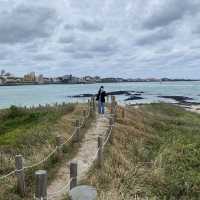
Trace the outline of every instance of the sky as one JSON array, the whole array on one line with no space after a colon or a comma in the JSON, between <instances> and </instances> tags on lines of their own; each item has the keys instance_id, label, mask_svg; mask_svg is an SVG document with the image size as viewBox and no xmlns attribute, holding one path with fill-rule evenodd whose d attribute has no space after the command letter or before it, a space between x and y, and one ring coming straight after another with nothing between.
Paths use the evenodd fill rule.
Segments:
<instances>
[{"instance_id":1,"label":"sky","mask_svg":"<svg viewBox=\"0 0 200 200\"><path fill-rule=\"evenodd\" d=\"M57 76L67 74L71 74L79 76L90 75L98 75L102 77L111 77L138 78L162 77L177 78L200 78L200 0L50 0L0 0L0 69L3 69L19 76L32 71L49 76Z\"/></svg>"}]
</instances>

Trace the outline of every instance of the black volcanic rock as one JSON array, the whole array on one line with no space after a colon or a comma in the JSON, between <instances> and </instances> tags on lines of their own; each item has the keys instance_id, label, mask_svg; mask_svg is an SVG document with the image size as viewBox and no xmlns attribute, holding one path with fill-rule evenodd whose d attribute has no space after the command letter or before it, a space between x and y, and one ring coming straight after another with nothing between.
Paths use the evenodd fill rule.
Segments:
<instances>
[{"instance_id":1,"label":"black volcanic rock","mask_svg":"<svg viewBox=\"0 0 200 200\"><path fill-rule=\"evenodd\" d=\"M139 91L131 91L119 90L121 91L117 91L107 92L107 95L115 95L113 96L121 95L130 96L134 94L132 93L136 93L134 95L138 96L142 94L143 93L145 92ZM67 97L74 98L82 98L87 97L85 98L89 97L92 97L97 95L95 94L78 94L80 95L69 96Z\"/></svg>"},{"instance_id":2,"label":"black volcanic rock","mask_svg":"<svg viewBox=\"0 0 200 200\"><path fill-rule=\"evenodd\" d=\"M182 96L157 96L161 98L171 99L175 100L179 102L184 102L188 100L193 100L193 98Z\"/></svg>"},{"instance_id":3,"label":"black volcanic rock","mask_svg":"<svg viewBox=\"0 0 200 200\"><path fill-rule=\"evenodd\" d=\"M107 92L108 95L131 95L131 92L133 91L115 91L111 92Z\"/></svg>"},{"instance_id":4,"label":"black volcanic rock","mask_svg":"<svg viewBox=\"0 0 200 200\"><path fill-rule=\"evenodd\" d=\"M74 98L80 98L89 97L93 97L95 95L91 94L81 94L79 95L69 96L67 97Z\"/></svg>"},{"instance_id":5,"label":"black volcanic rock","mask_svg":"<svg viewBox=\"0 0 200 200\"><path fill-rule=\"evenodd\" d=\"M132 95L128 98L124 100L126 101L139 100L144 99L144 98L136 95Z\"/></svg>"},{"instance_id":6,"label":"black volcanic rock","mask_svg":"<svg viewBox=\"0 0 200 200\"><path fill-rule=\"evenodd\" d=\"M137 95L144 93L145 92L139 91L132 91L126 90L128 91L121 90L119 91L115 91L106 93L109 95L124 95L129 96L134 94L131 93L137 93Z\"/></svg>"}]
</instances>

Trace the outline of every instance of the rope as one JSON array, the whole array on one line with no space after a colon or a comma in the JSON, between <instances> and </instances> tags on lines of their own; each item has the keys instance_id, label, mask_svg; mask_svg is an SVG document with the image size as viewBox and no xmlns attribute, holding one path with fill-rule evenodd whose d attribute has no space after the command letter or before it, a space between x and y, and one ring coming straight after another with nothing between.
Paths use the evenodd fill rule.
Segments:
<instances>
[{"instance_id":1,"label":"rope","mask_svg":"<svg viewBox=\"0 0 200 200\"><path fill-rule=\"evenodd\" d=\"M15 174L15 170L13 171L12 171L9 173L0 177L0 180L2 180L14 174Z\"/></svg>"},{"instance_id":2,"label":"rope","mask_svg":"<svg viewBox=\"0 0 200 200\"><path fill-rule=\"evenodd\" d=\"M42 160L30 166L25 167L22 169L17 171L19 172L23 170L33 168L42 164L45 162L57 151L58 147L56 145L56 148L47 156Z\"/></svg>"},{"instance_id":3,"label":"rope","mask_svg":"<svg viewBox=\"0 0 200 200\"><path fill-rule=\"evenodd\" d=\"M18 170L14 170L7 174L0 177L0 180L6 179L7 178L12 175L13 175L17 172L20 172L26 169L28 169L36 167L42 164L48 160L58 149L58 148L63 146L69 142L74 136L76 133L77 129L75 129L72 135L62 144L58 147L57 145L54 150L47 156L42 160L32 165L21 168L23 169ZM87 119L81 118L83 119L81 124L82 125L76 128L81 128L83 127L86 120ZM87 114L86 118L89 118L90 114L90 110L89 108L88 115Z\"/></svg>"},{"instance_id":4,"label":"rope","mask_svg":"<svg viewBox=\"0 0 200 200\"><path fill-rule=\"evenodd\" d=\"M67 184L63 186L60 190L57 191L52 193L48 193L47 200L51 199L52 197L56 197L57 195L61 193L65 190L69 189L69 186L71 182L73 179L72 177Z\"/></svg>"},{"instance_id":5,"label":"rope","mask_svg":"<svg viewBox=\"0 0 200 200\"><path fill-rule=\"evenodd\" d=\"M63 191L67 190L65 191L69 190L69 186L71 182L73 179L73 178L69 180L67 184L62 187L62 188L57 191L52 193L48 193L47 198L47 200L49 200L53 198L54 197L58 196L58 194L63 193ZM112 133L112 128L113 130L114 125L110 125L112 126L108 126L106 127L110 128L108 135L103 144L103 149L105 146L108 142ZM93 162L97 159L100 148L98 148L96 152L94 157ZM76 132L76 130L75 130L71 137L66 141L69 141L71 139ZM82 124L84 124L84 121L86 120L83 120ZM78 179L80 176L75 177ZM61 144L63 145L66 143ZM107 133L107 130L106 131Z\"/></svg>"},{"instance_id":6,"label":"rope","mask_svg":"<svg viewBox=\"0 0 200 200\"><path fill-rule=\"evenodd\" d=\"M112 125L109 133L108 136L103 145L103 149L104 147L108 142L112 133L113 126Z\"/></svg>"}]
</instances>

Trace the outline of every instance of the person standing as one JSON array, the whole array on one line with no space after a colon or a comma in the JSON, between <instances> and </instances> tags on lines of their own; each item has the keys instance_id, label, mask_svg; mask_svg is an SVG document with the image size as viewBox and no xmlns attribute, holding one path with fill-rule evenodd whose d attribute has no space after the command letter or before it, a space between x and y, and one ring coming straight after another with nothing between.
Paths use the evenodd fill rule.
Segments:
<instances>
[{"instance_id":1,"label":"person standing","mask_svg":"<svg viewBox=\"0 0 200 200\"><path fill-rule=\"evenodd\" d=\"M98 110L99 114L104 114L105 112L105 98L107 95L105 91L104 90L104 86L101 86L98 92L96 100L98 101Z\"/></svg>"}]
</instances>

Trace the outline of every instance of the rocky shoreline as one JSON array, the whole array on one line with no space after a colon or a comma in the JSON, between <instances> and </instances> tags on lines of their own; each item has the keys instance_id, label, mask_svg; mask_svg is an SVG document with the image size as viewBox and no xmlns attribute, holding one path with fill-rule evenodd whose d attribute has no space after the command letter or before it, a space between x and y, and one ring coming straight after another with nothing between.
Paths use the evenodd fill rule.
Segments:
<instances>
[{"instance_id":1,"label":"rocky shoreline","mask_svg":"<svg viewBox=\"0 0 200 200\"><path fill-rule=\"evenodd\" d=\"M145 99L142 95L146 93L142 91L124 90L120 90L116 91L109 92L106 94L111 95L119 96L121 95L126 96L128 97L123 100L125 101L131 101ZM193 98L185 96L180 96L160 95L154 95L157 97L163 99L170 99L175 101L176 103L184 105L200 105L200 102L195 102ZM96 96L96 94L86 93L84 94L80 94L72 96L68 96L68 97L73 98L87 98L91 97Z\"/></svg>"},{"instance_id":2,"label":"rocky shoreline","mask_svg":"<svg viewBox=\"0 0 200 200\"><path fill-rule=\"evenodd\" d=\"M200 108L200 102L194 102L196 101L192 98L187 96L182 96L176 95L178 96L164 95L156 95L154 96L160 98L164 100L165 99L169 99L175 101L171 104L179 105L187 108L191 108L193 106L199 106ZM117 90L119 91L114 91L106 93L109 95L122 96L128 97L124 99L124 102L140 100L142 100L146 98L142 95L149 95L144 93L146 92L141 91L123 90ZM68 97L73 98L89 98L95 96L96 96L96 94L86 93L85 94L81 94L72 96L68 96ZM132 105L131 103L130 105ZM134 103L133 105L135 105Z\"/></svg>"}]
</instances>

